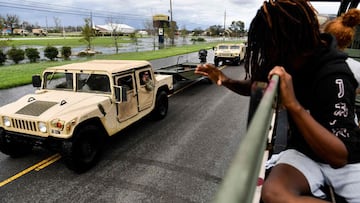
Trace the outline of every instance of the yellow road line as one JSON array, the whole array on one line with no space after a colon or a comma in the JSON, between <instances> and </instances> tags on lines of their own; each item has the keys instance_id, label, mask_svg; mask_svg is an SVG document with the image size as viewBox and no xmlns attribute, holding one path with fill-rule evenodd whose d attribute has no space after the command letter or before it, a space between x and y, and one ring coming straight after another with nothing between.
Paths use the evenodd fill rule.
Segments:
<instances>
[{"instance_id":1,"label":"yellow road line","mask_svg":"<svg viewBox=\"0 0 360 203\"><path fill-rule=\"evenodd\" d=\"M39 170L43 169L53 163L57 161L61 158L61 155L59 154L55 154L52 159L48 160L49 161L41 165L34 169L36 171L41 171Z\"/></svg>"},{"instance_id":2,"label":"yellow road line","mask_svg":"<svg viewBox=\"0 0 360 203\"><path fill-rule=\"evenodd\" d=\"M50 162L52 163L61 158L62 157L58 154L55 154L46 159L26 169L11 177L1 182L0 183L0 187L1 187L13 181L30 172L33 170L38 168L45 164L46 166L50 165L47 163ZM53 161L51 161L55 159L57 160Z\"/></svg>"}]
</instances>

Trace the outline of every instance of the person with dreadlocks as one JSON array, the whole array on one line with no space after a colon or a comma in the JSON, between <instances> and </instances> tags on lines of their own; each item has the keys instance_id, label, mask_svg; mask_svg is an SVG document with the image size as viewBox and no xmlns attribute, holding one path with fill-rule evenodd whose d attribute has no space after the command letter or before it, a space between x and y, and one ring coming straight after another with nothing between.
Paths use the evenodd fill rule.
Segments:
<instances>
[{"instance_id":1,"label":"person with dreadlocks","mask_svg":"<svg viewBox=\"0 0 360 203\"><path fill-rule=\"evenodd\" d=\"M345 198L347 202L360 202L360 134L360 130L355 121L354 105L355 97L355 89L358 84L346 62L347 55L336 48L336 41L332 35L320 32L315 10L307 0L266 0L257 12L249 28L248 45L245 57L245 68L250 77L243 80L235 80L230 78L212 64L201 64L196 68L195 73L207 76L214 82L242 95L250 95L251 84L255 81L267 81L274 73L280 77L280 97L281 103L288 113L289 133L287 149L280 153L276 165L272 168L265 181L262 191L262 201L267 202L323 202L326 195L321 189L325 184L331 185L336 193Z\"/></svg>"}]
</instances>

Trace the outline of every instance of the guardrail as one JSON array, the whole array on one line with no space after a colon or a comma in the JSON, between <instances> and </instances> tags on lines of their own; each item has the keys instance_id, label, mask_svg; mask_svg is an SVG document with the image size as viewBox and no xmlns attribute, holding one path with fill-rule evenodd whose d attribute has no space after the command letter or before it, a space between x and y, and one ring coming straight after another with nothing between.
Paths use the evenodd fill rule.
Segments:
<instances>
[{"instance_id":1,"label":"guardrail","mask_svg":"<svg viewBox=\"0 0 360 203\"><path fill-rule=\"evenodd\" d=\"M274 119L274 114L275 110L273 107L274 101L276 100L279 81L279 76L273 75L271 79L249 124L247 133L242 136L238 150L216 195L214 201L216 203L248 203L253 202L256 187L261 167L265 153L268 135L272 129L271 123Z\"/></svg>"}]
</instances>

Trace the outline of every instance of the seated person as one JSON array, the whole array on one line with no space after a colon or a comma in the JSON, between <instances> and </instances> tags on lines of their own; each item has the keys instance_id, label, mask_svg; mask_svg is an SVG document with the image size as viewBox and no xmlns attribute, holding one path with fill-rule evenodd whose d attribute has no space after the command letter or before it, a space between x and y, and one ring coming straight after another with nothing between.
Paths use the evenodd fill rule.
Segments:
<instances>
[{"instance_id":1,"label":"seated person","mask_svg":"<svg viewBox=\"0 0 360 203\"><path fill-rule=\"evenodd\" d=\"M148 91L152 91L154 87L154 85L149 75L149 72L147 71L143 73L141 79L142 79L142 83L140 84L145 84L145 89Z\"/></svg>"}]
</instances>

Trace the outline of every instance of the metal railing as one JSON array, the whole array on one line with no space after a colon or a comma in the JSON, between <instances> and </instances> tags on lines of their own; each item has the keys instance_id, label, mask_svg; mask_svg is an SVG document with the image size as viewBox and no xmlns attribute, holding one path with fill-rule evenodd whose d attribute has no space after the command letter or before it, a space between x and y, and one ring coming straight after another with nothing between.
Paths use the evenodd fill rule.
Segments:
<instances>
[{"instance_id":1,"label":"metal railing","mask_svg":"<svg viewBox=\"0 0 360 203\"><path fill-rule=\"evenodd\" d=\"M273 75L271 79L249 124L247 133L242 138L238 150L216 195L214 201L216 203L249 203L253 201L255 191L261 166L263 161L264 154L266 147L268 135L271 129L271 123L273 119L274 111L273 105L278 95L277 93L279 81L279 76Z\"/></svg>"}]
</instances>

